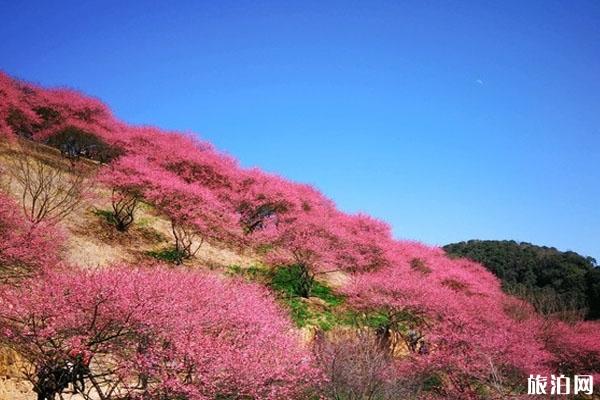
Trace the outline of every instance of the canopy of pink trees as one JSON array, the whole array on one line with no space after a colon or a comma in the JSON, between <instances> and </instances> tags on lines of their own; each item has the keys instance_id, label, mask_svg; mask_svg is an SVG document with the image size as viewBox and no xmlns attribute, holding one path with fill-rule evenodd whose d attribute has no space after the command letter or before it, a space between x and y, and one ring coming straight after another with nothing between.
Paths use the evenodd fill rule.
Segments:
<instances>
[{"instance_id":1,"label":"canopy of pink trees","mask_svg":"<svg viewBox=\"0 0 600 400\"><path fill-rule=\"evenodd\" d=\"M34 224L25 219L19 204L0 192L0 281L10 281L36 275L52 269L57 269L60 263L61 241L62 234L54 228L39 224Z\"/></svg>"},{"instance_id":2,"label":"canopy of pink trees","mask_svg":"<svg viewBox=\"0 0 600 400\"><path fill-rule=\"evenodd\" d=\"M147 127L131 126L115 119L103 103L69 90L47 90L0 75L0 138L24 137L43 142L70 127L86 132L115 150L113 159L101 167L100 181L120 194L136 193L171 221L174 229L190 230L200 240L261 250L270 265L303 264L311 274L342 270L350 275L350 283L341 289L351 307L366 313L386 314L389 329L394 323L404 338L407 351L398 366L398 374L445 373L449 393L462 397L475 396L472 381L507 385L507 381L522 383L526 374L547 372L600 373L600 343L598 323L582 322L574 326L542 319L528 305L503 293L498 280L480 265L469 261L449 259L441 249L392 239L389 226L366 215L346 215L316 189L256 170L244 170L231 158L191 136ZM195 398L210 398L227 387L256 398L287 398L316 376L306 353L291 339L289 323L261 288L202 276L152 270L145 272L118 269L88 274L51 275L47 282L4 293L3 314L11 323L5 327L5 336L25 346L56 346L61 353L78 346L96 356L109 355L118 361L113 372L124 382L130 382L132 370L153 382L144 390L183 392ZM52 264L52 258L36 260L36 254L54 254L43 250L47 245L43 230L31 231L16 218L9 203L0 197L3 242L0 246L0 260L21 259L25 265ZM113 330L132 332L115 341L98 341ZM142 349L139 345L141 336L146 339Z\"/></svg>"},{"instance_id":3,"label":"canopy of pink trees","mask_svg":"<svg viewBox=\"0 0 600 400\"><path fill-rule=\"evenodd\" d=\"M292 398L302 393L321 378L312 366L310 353L300 345L291 328L289 320L263 287L196 273L124 268L116 268L97 272L50 274L45 279L32 280L28 285L3 291L0 315L3 340L29 358L34 365L76 361L78 355L82 355L87 365L93 367L91 378L99 384L91 390L105 395L112 390L118 393L106 398L165 396L187 395L189 399L210 399L232 395L259 399Z\"/></svg>"}]
</instances>

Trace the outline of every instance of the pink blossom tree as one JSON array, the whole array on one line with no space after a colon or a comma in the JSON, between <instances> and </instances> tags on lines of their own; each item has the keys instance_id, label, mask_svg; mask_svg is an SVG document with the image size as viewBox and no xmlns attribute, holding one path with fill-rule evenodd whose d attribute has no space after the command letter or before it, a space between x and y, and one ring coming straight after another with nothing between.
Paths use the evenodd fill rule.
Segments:
<instances>
[{"instance_id":1,"label":"pink blossom tree","mask_svg":"<svg viewBox=\"0 0 600 400\"><path fill-rule=\"evenodd\" d=\"M111 198L112 214L117 230L122 231L127 231L135 219L135 213L140 203L144 197L144 191L153 183L152 174L148 161L145 157L133 155L127 155L103 167L97 177L98 182L108 187L111 191Z\"/></svg>"},{"instance_id":2,"label":"pink blossom tree","mask_svg":"<svg viewBox=\"0 0 600 400\"><path fill-rule=\"evenodd\" d=\"M303 398L311 387L319 382L320 376L312 364L311 356L294 335L289 321L262 287L185 271L149 270L131 270L118 268L100 271L50 275L44 280L35 280L19 288L4 289L0 295L4 306L0 312L1 340L24 357L32 367L25 373L38 394L47 396L76 391L85 399L100 398L106 400L129 398L176 398L180 396L191 400L215 398L249 398L258 399Z\"/></svg>"},{"instance_id":3,"label":"pink blossom tree","mask_svg":"<svg viewBox=\"0 0 600 400\"><path fill-rule=\"evenodd\" d=\"M34 124L39 123L39 117L32 108L27 104L26 100L28 96L32 95L33 91L28 85L14 80L4 73L0 72L0 135L5 138L13 138L19 135L24 136L31 135Z\"/></svg>"},{"instance_id":4,"label":"pink blossom tree","mask_svg":"<svg viewBox=\"0 0 600 400\"><path fill-rule=\"evenodd\" d=\"M241 233L237 214L229 203L221 200L213 190L196 182L188 183L178 175L156 163L154 159L132 152L105 166L99 177L100 182L109 187L113 191L112 198L113 215L117 223L124 230L133 222L135 210L140 201L145 201L155 206L158 212L169 219L175 241L175 249L181 260L195 255L205 241L215 244L224 243L235 245Z\"/></svg>"},{"instance_id":5,"label":"pink blossom tree","mask_svg":"<svg viewBox=\"0 0 600 400\"><path fill-rule=\"evenodd\" d=\"M340 269L351 272L358 272L373 271L388 267L391 263L390 252L394 245L389 225L364 214L350 215L339 213L335 224L340 226L338 235L340 238L337 251L335 252L338 258L337 263L340 267Z\"/></svg>"},{"instance_id":6,"label":"pink blossom tree","mask_svg":"<svg viewBox=\"0 0 600 400\"><path fill-rule=\"evenodd\" d=\"M83 155L103 161L108 161L119 152L108 142L114 142L118 131L123 127L112 115L109 109L99 101L68 89L42 89L29 83L18 81L0 73L0 95L2 99L0 107L0 133L10 137L20 137L48 143L61 149L63 153L71 158Z\"/></svg>"},{"instance_id":7,"label":"pink blossom tree","mask_svg":"<svg viewBox=\"0 0 600 400\"><path fill-rule=\"evenodd\" d=\"M50 269L55 268L60 261L59 256L61 245L61 234L57 230L42 224L33 224L24 218L15 202L4 194L0 194L0 282L13 282L45 272Z\"/></svg>"},{"instance_id":8,"label":"pink blossom tree","mask_svg":"<svg viewBox=\"0 0 600 400\"><path fill-rule=\"evenodd\" d=\"M309 185L294 184L274 175L269 175L256 170L250 170L242 180L235 197L237 209L240 213L246 240L261 252L265 253L265 260L274 267L292 265L299 268L298 295L309 298L316 275L341 269L350 270L355 266L350 264L358 259L348 255L350 252L359 251L357 247L351 247L347 239L351 232L342 222L342 214L337 211L333 203ZM343 221L348 223L350 218Z\"/></svg>"},{"instance_id":9,"label":"pink blossom tree","mask_svg":"<svg viewBox=\"0 0 600 400\"><path fill-rule=\"evenodd\" d=\"M173 132L167 132L152 128L128 128L122 146L128 154L142 156L154 167L169 173L186 183L203 187L210 190L214 196L225 203L233 203L232 196L244 175L242 170L232 158L218 152L208 143L199 140L189 135Z\"/></svg>"},{"instance_id":10,"label":"pink blossom tree","mask_svg":"<svg viewBox=\"0 0 600 400\"><path fill-rule=\"evenodd\" d=\"M541 337L547 350L553 355L552 364L554 370L569 375L594 375L594 379L597 384L600 379L600 323L596 321L583 321L572 324L568 324L559 320L546 321L541 332Z\"/></svg>"},{"instance_id":11,"label":"pink blossom tree","mask_svg":"<svg viewBox=\"0 0 600 400\"><path fill-rule=\"evenodd\" d=\"M246 214L247 228L247 237L254 245L267 250L265 258L270 265L277 266L296 265L299 269L298 295L309 298L316 274L329 271L338 268L334 264L337 252L336 245L339 241L337 226L331 223L335 214L334 208L317 194L312 188L295 186L287 184L288 193L273 193L269 195L257 196L258 200L250 208L250 213Z\"/></svg>"},{"instance_id":12,"label":"pink blossom tree","mask_svg":"<svg viewBox=\"0 0 600 400\"><path fill-rule=\"evenodd\" d=\"M186 183L173 177L170 179L158 180L154 182L152 188L146 191L145 196L148 201L155 205L160 212L169 218L175 243L175 249L182 259L189 258L195 255L205 240L214 244L224 243L235 244L239 229L238 215L229 207L217 198L209 189L199 185Z\"/></svg>"},{"instance_id":13,"label":"pink blossom tree","mask_svg":"<svg viewBox=\"0 0 600 400\"><path fill-rule=\"evenodd\" d=\"M548 371L548 363L551 357L538 337L540 322L535 316L520 319L506 311L512 299L501 292L499 282L480 265L468 261L447 259L439 249L431 249L414 244L397 245L391 267L358 275L345 290L350 304L357 309L383 316L378 332L383 346L395 354L404 354L397 373L441 374L446 383L443 389L446 395L478 399L477 390L482 385L493 390L500 399L519 385L527 374Z\"/></svg>"}]
</instances>

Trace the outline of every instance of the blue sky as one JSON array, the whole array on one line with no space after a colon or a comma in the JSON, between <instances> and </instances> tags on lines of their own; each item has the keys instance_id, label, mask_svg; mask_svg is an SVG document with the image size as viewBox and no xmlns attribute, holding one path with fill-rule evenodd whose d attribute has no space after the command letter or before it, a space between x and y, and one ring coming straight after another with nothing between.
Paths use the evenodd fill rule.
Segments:
<instances>
[{"instance_id":1,"label":"blue sky","mask_svg":"<svg viewBox=\"0 0 600 400\"><path fill-rule=\"evenodd\" d=\"M0 1L0 69L18 77L45 85L67 85L103 99L117 115L126 121L194 132L239 159L243 166L258 166L298 181L314 183L346 211L364 211L392 223L396 236L437 244L469 239L513 239L574 250L600 259L600 7L599 1L543 1L501 1L292 2L112 1L93 2L81 1Z\"/></svg>"}]
</instances>

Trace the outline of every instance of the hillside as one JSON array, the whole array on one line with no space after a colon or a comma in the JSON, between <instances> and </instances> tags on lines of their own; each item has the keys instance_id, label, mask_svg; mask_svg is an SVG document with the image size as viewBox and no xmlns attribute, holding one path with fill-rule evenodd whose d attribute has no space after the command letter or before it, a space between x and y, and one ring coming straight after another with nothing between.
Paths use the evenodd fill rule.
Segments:
<instances>
[{"instance_id":1,"label":"hillside","mask_svg":"<svg viewBox=\"0 0 600 400\"><path fill-rule=\"evenodd\" d=\"M533 301L540 301L542 297L555 300L571 310L584 309L588 318L595 319L600 318L600 271L594 259L582 256L572 251L562 252L557 249L512 241L494 241L470 240L472 241L449 244L443 247L447 253L453 256L466 257L482 264L501 279L504 288L510 293L524 296Z\"/></svg>"},{"instance_id":2,"label":"hillside","mask_svg":"<svg viewBox=\"0 0 600 400\"><path fill-rule=\"evenodd\" d=\"M0 392L23 398L54 398L118 400L142 398L150 400L259 399L500 399L525 397L528 374L556 373L600 375L600 328L599 322L561 319L535 310L529 304L502 291L500 280L478 262L448 257L442 248L393 239L388 225L367 215L344 213L315 188L255 169L242 169L235 160L192 136L143 126L132 126L116 119L103 103L68 89L44 89L0 74L0 123L2 190L0 201L0 333L5 375Z\"/></svg>"}]
</instances>

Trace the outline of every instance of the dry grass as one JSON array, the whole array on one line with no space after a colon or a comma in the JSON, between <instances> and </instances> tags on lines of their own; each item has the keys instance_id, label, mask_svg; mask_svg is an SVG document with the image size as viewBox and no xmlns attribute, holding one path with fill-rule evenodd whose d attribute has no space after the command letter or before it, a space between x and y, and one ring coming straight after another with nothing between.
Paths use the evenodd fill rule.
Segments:
<instances>
[{"instance_id":1,"label":"dry grass","mask_svg":"<svg viewBox=\"0 0 600 400\"><path fill-rule=\"evenodd\" d=\"M333 272L329 272L318 276L318 280L325 283L330 287L335 289L340 288L346 285L350 279L350 275L346 272L342 271L335 271Z\"/></svg>"},{"instance_id":2,"label":"dry grass","mask_svg":"<svg viewBox=\"0 0 600 400\"><path fill-rule=\"evenodd\" d=\"M13 351L4 348L0 348L0 400L27 400L34 399L35 397L30 384L19 379L20 373L20 366L19 357Z\"/></svg>"}]
</instances>

